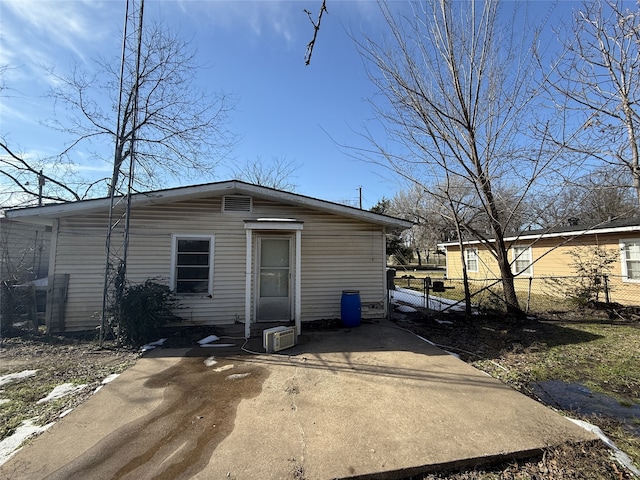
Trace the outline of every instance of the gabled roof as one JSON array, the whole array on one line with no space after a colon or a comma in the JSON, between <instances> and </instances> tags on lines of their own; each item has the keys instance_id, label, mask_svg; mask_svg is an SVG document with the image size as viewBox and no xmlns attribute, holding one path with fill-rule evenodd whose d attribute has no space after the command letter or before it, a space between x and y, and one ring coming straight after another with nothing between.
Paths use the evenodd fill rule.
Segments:
<instances>
[{"instance_id":1,"label":"gabled roof","mask_svg":"<svg viewBox=\"0 0 640 480\"><path fill-rule=\"evenodd\" d=\"M633 218L617 219L596 224L584 224L554 227L543 229L525 230L516 235L505 237L504 240L509 242L545 239L550 238L561 238L576 237L586 235L617 233L640 232L640 217ZM474 239L463 240L464 245L478 244L482 243L480 240ZM443 247L460 245L458 241L454 241L438 244ZM496 241L492 237L489 242Z\"/></svg>"},{"instance_id":2,"label":"gabled roof","mask_svg":"<svg viewBox=\"0 0 640 480\"><path fill-rule=\"evenodd\" d=\"M252 196L285 204L303 207L389 227L403 229L410 228L413 224L408 221L298 194L252 184L236 180L227 181L132 194L131 199L131 207L163 204L213 196L238 194ZM8 218L33 223L50 223L52 219L60 218L108 210L110 205L109 197L81 201L7 210L4 215Z\"/></svg>"}]
</instances>

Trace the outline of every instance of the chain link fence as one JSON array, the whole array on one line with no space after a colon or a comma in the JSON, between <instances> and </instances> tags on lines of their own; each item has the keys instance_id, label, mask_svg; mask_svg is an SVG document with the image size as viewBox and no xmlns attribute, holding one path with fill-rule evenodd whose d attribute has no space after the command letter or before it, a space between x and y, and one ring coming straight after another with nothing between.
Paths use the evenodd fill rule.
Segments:
<instances>
[{"instance_id":1,"label":"chain link fence","mask_svg":"<svg viewBox=\"0 0 640 480\"><path fill-rule=\"evenodd\" d=\"M607 275L579 276L515 277L514 282L520 306L526 313L540 313L556 311L566 311L591 302L618 304L625 306L640 306L640 282L629 281L621 276ZM462 278L419 277L412 275L402 275L394 279L395 288L390 295L395 303L439 311L452 310L464 310L464 286ZM472 306L481 309L504 309L502 282L500 278L487 278L483 279L469 279Z\"/></svg>"}]
</instances>

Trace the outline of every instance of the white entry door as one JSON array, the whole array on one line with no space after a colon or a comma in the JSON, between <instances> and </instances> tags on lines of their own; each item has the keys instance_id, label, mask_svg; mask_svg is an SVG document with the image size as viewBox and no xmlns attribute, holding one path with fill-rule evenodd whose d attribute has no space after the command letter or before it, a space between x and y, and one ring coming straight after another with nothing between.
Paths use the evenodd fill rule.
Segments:
<instances>
[{"instance_id":1,"label":"white entry door","mask_svg":"<svg viewBox=\"0 0 640 480\"><path fill-rule=\"evenodd\" d=\"M259 237L259 262L257 321L289 321L291 317L291 272L290 268L291 258L291 239L287 237Z\"/></svg>"}]
</instances>

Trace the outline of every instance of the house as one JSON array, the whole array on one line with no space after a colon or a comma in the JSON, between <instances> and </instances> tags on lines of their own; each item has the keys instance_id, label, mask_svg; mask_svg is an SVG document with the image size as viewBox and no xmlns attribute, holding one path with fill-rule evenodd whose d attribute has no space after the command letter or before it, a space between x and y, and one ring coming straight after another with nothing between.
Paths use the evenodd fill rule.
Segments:
<instances>
[{"instance_id":1,"label":"house","mask_svg":"<svg viewBox=\"0 0 640 480\"><path fill-rule=\"evenodd\" d=\"M579 275L578 264L590 262L595 254L606 255L609 262L606 273L607 286L610 293L610 301L625 304L640 304L640 218L614 220L595 225L573 225L541 230L530 230L522 232L516 236L505 238L512 270L516 277L515 288L526 289L534 279L563 278L569 280ZM463 245L463 253L469 279L492 279L501 277L497 263L484 244L477 240L464 240ZM447 262L446 273L448 279L462 278L462 260L459 242L440 243L439 247L445 249ZM553 290L553 283L548 283L548 290ZM582 260L578 260L576 255L580 255Z\"/></svg>"},{"instance_id":2,"label":"house","mask_svg":"<svg viewBox=\"0 0 640 480\"><path fill-rule=\"evenodd\" d=\"M228 181L132 194L127 263L127 280L139 284L150 278L166 283L178 296L183 307L176 313L184 319L181 325L224 325L244 322L246 337L250 335L251 325L258 322L295 322L299 334L302 321L340 317L341 294L345 290L359 290L363 319L385 317L387 308L385 234L391 230L404 230L412 225L407 221L309 197L237 181ZM54 293L59 287L64 306L52 304L47 313L47 327L52 332L91 330L100 324L105 272L105 246L110 199L102 198L77 202L11 210L5 216L16 221L50 226L53 230L49 268L49 289ZM112 241L122 237L122 230L112 232Z\"/></svg>"},{"instance_id":3,"label":"house","mask_svg":"<svg viewBox=\"0 0 640 480\"><path fill-rule=\"evenodd\" d=\"M6 218L0 218L0 280L7 280L12 283L30 281L46 277L48 273L48 264L51 227L43 225L33 225L12 221Z\"/></svg>"}]
</instances>

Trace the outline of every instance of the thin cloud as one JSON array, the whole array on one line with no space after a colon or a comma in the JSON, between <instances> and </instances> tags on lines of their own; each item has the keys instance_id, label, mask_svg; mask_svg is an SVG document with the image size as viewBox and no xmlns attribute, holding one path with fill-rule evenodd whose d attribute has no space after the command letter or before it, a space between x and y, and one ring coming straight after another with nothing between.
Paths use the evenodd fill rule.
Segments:
<instances>
[{"instance_id":1,"label":"thin cloud","mask_svg":"<svg viewBox=\"0 0 640 480\"><path fill-rule=\"evenodd\" d=\"M202 22L207 22L214 28L219 28L240 33L244 30L255 36L260 38L271 35L284 40L287 46L292 45L300 31L305 33L308 26L308 20L304 11L306 2L276 1L209 1L179 0L178 5L183 13Z\"/></svg>"},{"instance_id":2,"label":"thin cloud","mask_svg":"<svg viewBox=\"0 0 640 480\"><path fill-rule=\"evenodd\" d=\"M86 48L99 43L108 36L108 22L104 22L105 15L115 14L116 8L105 9L105 3L90 1L54 1L2 0L2 15L3 46L1 61L6 64L21 64L26 63L41 64L55 60L56 54L61 48L72 52L78 58L86 62L87 55Z\"/></svg>"}]
</instances>

